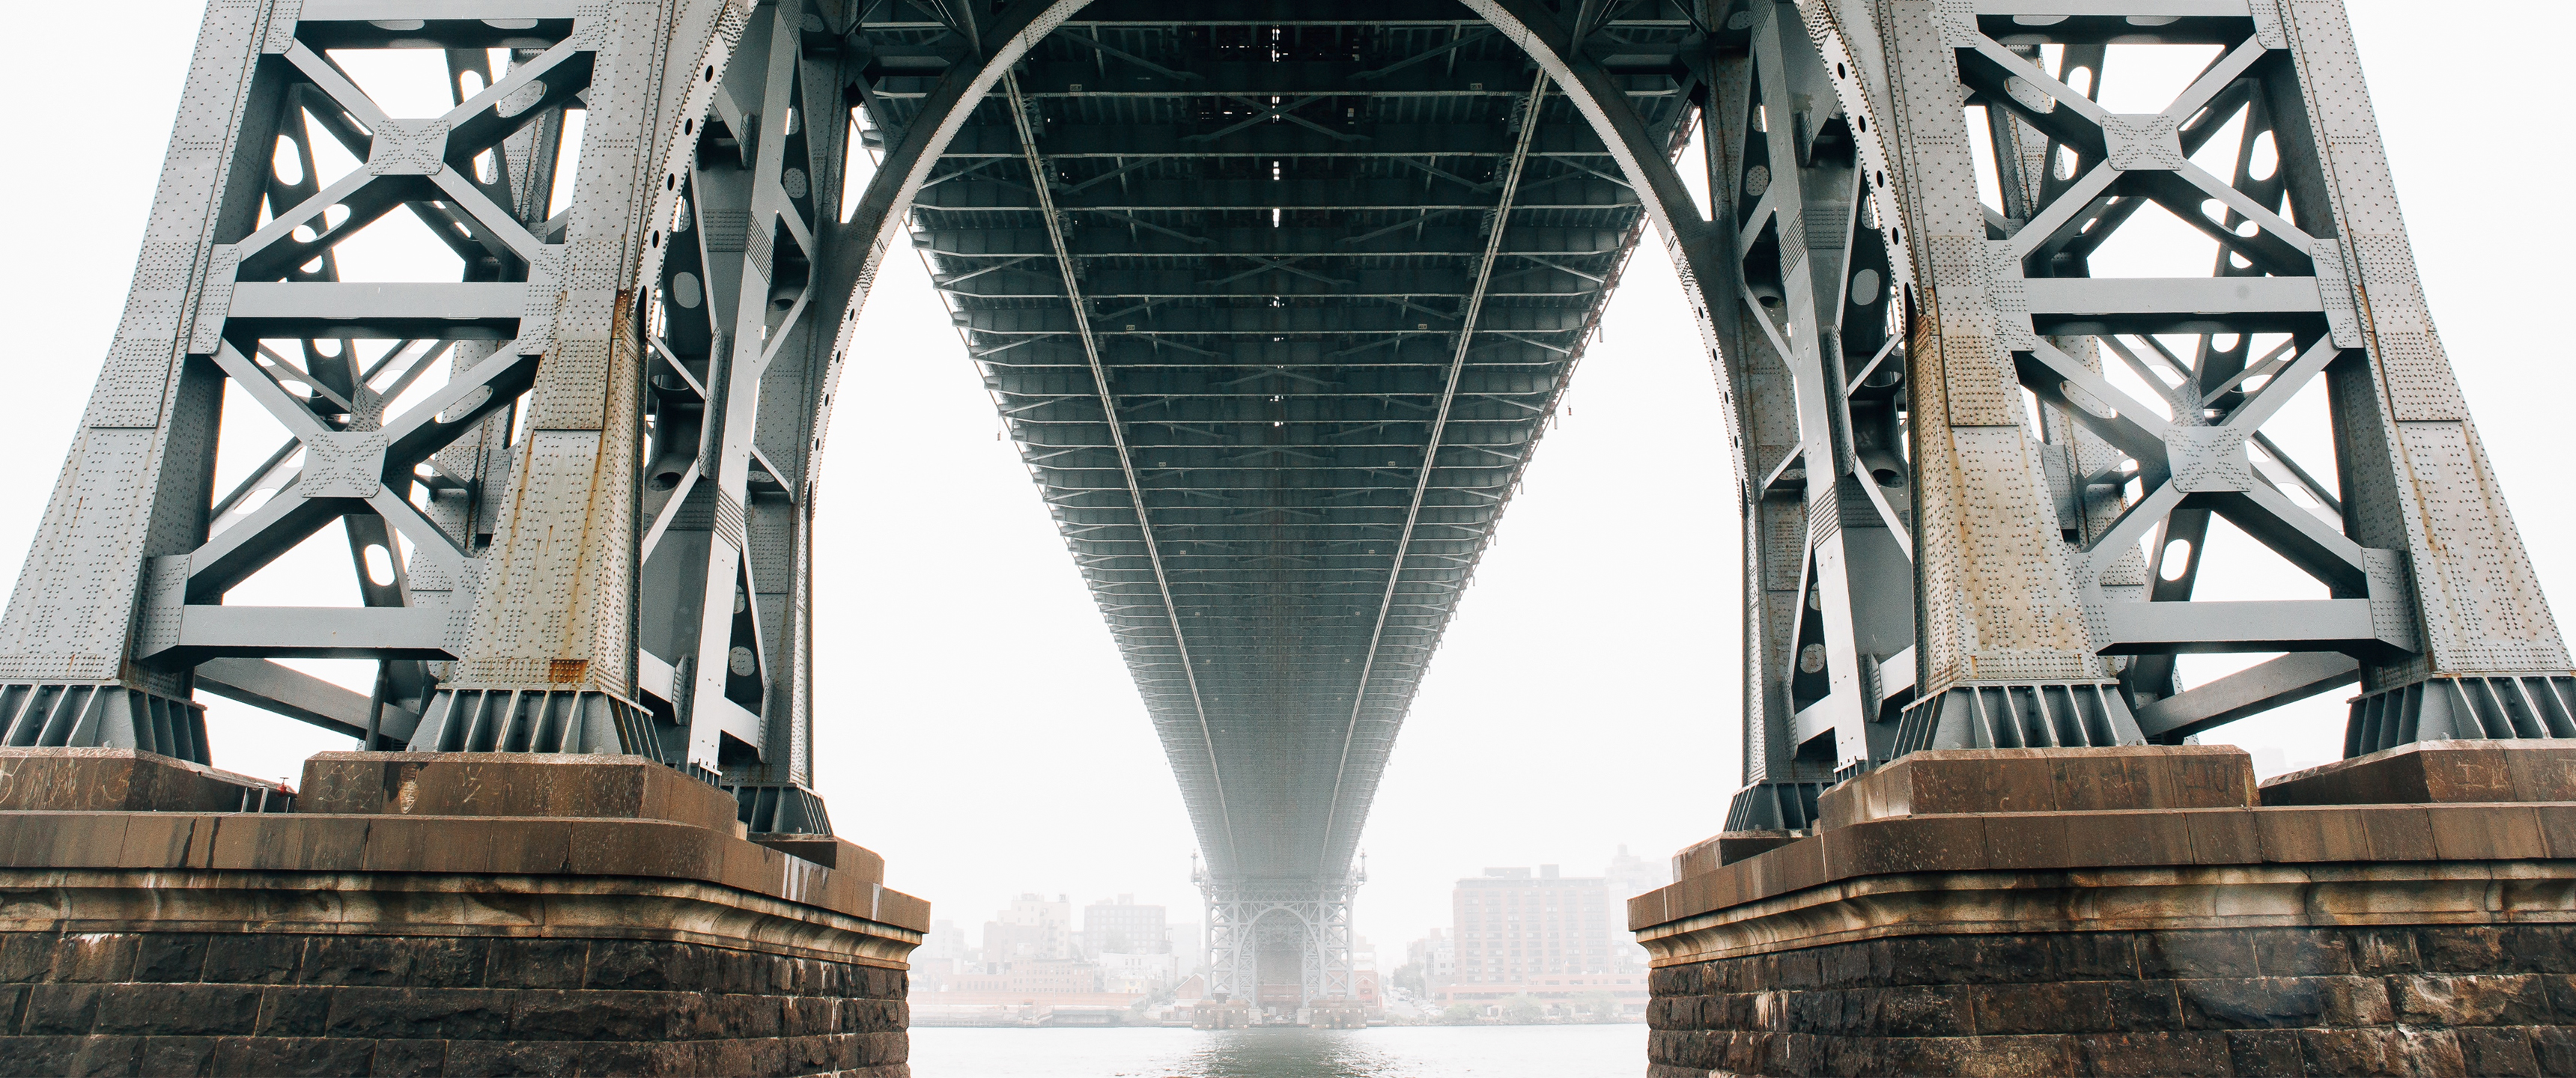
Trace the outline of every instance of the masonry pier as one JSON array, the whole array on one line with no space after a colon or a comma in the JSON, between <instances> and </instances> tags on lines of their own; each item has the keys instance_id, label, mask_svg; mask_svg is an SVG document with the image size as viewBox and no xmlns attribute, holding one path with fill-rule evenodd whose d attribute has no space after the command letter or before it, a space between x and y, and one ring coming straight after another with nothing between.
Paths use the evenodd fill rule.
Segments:
<instances>
[{"instance_id":1,"label":"masonry pier","mask_svg":"<svg viewBox=\"0 0 2576 1078\"><path fill-rule=\"evenodd\" d=\"M2270 1075L2576 1074L2576 748L2528 743L2426 741L2279 778L2257 788L2245 753L2219 746L1923 751L1824 794L1815 830L1728 864L1714 839L1676 857L1676 884L1632 900L1631 923L1653 955L1652 1078L1801 1074Z\"/></svg>"},{"instance_id":2,"label":"masonry pier","mask_svg":"<svg viewBox=\"0 0 2576 1078\"><path fill-rule=\"evenodd\" d=\"M636 757L509 754L326 753L310 759L293 805L250 780L154 754L112 749L0 750L0 1029L0 1073L181 1075L806 1074L893 1078L906 1075L905 958L927 928L927 903L881 886L882 859L844 840L810 858L765 846L739 824L732 795Z\"/></svg>"}]
</instances>

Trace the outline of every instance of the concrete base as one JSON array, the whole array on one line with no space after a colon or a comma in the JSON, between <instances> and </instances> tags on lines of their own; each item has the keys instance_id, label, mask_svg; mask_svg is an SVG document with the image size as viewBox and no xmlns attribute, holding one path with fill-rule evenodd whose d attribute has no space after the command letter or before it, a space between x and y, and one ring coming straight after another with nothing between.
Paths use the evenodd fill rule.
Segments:
<instances>
[{"instance_id":1,"label":"concrete base","mask_svg":"<svg viewBox=\"0 0 2576 1078\"><path fill-rule=\"evenodd\" d=\"M905 958L929 923L926 903L882 887L876 855L836 842L833 868L743 839L727 796L663 768L620 757L444 756L328 753L309 761L297 813L0 811L0 1074L835 1074L890 1078L906 1075Z\"/></svg>"},{"instance_id":2,"label":"concrete base","mask_svg":"<svg viewBox=\"0 0 2576 1078\"><path fill-rule=\"evenodd\" d=\"M1695 846L1677 884L1632 900L1630 921L1654 957L1650 1074L1655 1078L1827 1074L2231 1075L2576 1074L2576 803L2468 803L2258 807L2248 759L2232 748L2191 747L1919 753L1825 795L1821 833L1728 865Z\"/></svg>"}]
</instances>

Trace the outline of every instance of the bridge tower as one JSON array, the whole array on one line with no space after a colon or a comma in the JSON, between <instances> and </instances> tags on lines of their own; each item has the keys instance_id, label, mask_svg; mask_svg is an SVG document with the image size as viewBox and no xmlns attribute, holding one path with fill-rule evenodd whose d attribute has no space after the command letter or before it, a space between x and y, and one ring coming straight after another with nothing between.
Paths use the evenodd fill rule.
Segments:
<instances>
[{"instance_id":1,"label":"bridge tower","mask_svg":"<svg viewBox=\"0 0 2576 1078\"><path fill-rule=\"evenodd\" d=\"M123 318L0 625L0 730L20 776L0 808L64 810L9 825L46 852L0 872L89 872L89 884L4 925L11 946L59 947L67 925L126 949L176 945L177 916L231 948L267 932L272 979L344 986L352 962L403 992L490 991L493 1007L563 991L610 1018L554 1028L458 1025L445 1061L397 1063L385 1035L240 1027L234 1070L362 1073L372 1065L490 1072L571 1057L638 1074L901 1066L902 958L927 925L925 904L884 888L876 856L835 838L812 784L812 498L851 288L825 282L848 156L840 4L733 0L213 0L207 8ZM202 690L348 733L363 751L316 756L297 798L212 768ZM720 1020L686 1033L668 1025L690 1000L719 992L819 1010L790 1030ZM68 1027L69 1040L0 1035L8 1070L50 1071L137 1045ZM373 660L373 692L356 693L276 662L297 657ZM277 580L345 541L354 594ZM105 834L135 808L168 839L136 855ZM77 894L167 895L161 916L87 905ZM218 484L218 453L264 437L265 461ZM356 988L315 988L333 1014L391 1005ZM433 252L390 268L357 252L380 240ZM138 993L198 992L132 972ZM128 1067L202 1070L178 1057ZM241 844L213 850L218 823Z\"/></svg>"},{"instance_id":2,"label":"bridge tower","mask_svg":"<svg viewBox=\"0 0 2576 1078\"><path fill-rule=\"evenodd\" d=\"M2475 979L2503 968L2458 946L2519 931L2538 947L2564 946L2555 900L2450 916L2445 892L2500 872L2564 881L2536 833L2496 844L2333 841L2347 827L2491 827L2571 795L2576 676L2429 315L2343 5L2337 0L1759 0L1711 5L1708 171L1711 317L1738 396L1748 473L1746 781L1721 835L1676 857L1677 884L1631 903L1663 996L1717 996L1671 1013L1655 1062L1677 1074L1987 1070L2256 1073L2285 1059L2313 1074L2378 1069L2378 1060L2464 1058L2466 1070L2507 1068L2564 1029L2471 1017L2421 1038L2382 1013L2291 1014L2264 991L2248 999L2277 1033L2231 1041L2182 1017L2071 1002L2087 990L2219 1008L2224 978L2350 976L2358 992L2398 991L2373 961L2331 961L2404 935L2430 975ZM2340 763L2256 785L2243 753L2184 742L2247 715L2356 683ZM1935 1022L1749 1020L1733 994L1771 990L1791 964L1822 973L1786 988L1848 1010L1981 1001ZM2234 675L2186 685L2178 655L2280 653ZM2392 861L2415 883L2364 884Z\"/></svg>"},{"instance_id":3,"label":"bridge tower","mask_svg":"<svg viewBox=\"0 0 2576 1078\"><path fill-rule=\"evenodd\" d=\"M800 126L805 115L837 115L838 59L801 46L806 10L713 3L581 9L558 3L316 3L212 7L123 322L0 628L10 745L135 747L205 763L208 737L197 687L343 731L380 750L622 753L668 763L735 790L767 830L830 833L811 786L810 467L821 447L838 309L812 287L823 219L837 213L847 125ZM334 526L345 533L358 593L266 608L225 598L280 558ZM454 260L456 280L343 280L341 244L395 228L425 229ZM376 660L374 694L360 697L272 661L293 656ZM266 463L215 489L216 448L269 427L285 435ZM426 93L438 114L399 119L377 95L417 105ZM333 159L359 162L343 176L320 174Z\"/></svg>"},{"instance_id":4,"label":"bridge tower","mask_svg":"<svg viewBox=\"0 0 2576 1078\"><path fill-rule=\"evenodd\" d=\"M1202 871L1193 874L1205 901L1209 995L1248 1002L1257 1013L1282 1001L1290 1014L1326 1001L1355 999L1351 908L1356 892L1366 878L1364 870L1336 882L1290 881L1274 882L1221 879ZM1295 1000L1279 1000L1263 991L1270 986L1295 989Z\"/></svg>"}]
</instances>

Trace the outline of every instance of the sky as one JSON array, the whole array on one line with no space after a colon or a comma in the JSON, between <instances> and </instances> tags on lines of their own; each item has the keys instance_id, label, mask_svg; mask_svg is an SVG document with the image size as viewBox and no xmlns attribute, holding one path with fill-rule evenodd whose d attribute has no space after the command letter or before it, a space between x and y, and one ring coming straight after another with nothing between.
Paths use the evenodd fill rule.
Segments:
<instances>
[{"instance_id":1,"label":"sky","mask_svg":"<svg viewBox=\"0 0 2576 1078\"><path fill-rule=\"evenodd\" d=\"M1194 841L1160 748L1116 650L920 267L897 254L863 316L864 351L848 374L822 471L817 568L817 782L839 834L887 856L888 885L923 896L970 932L1019 892L1165 903L1178 924L1200 916L1189 873ZM1357 926L1392 966L1408 940L1447 923L1451 882L1491 866L1563 865L1566 875L1597 874L1620 845L1655 859L1718 831L1739 774L1735 499L1714 386L1668 266L1652 250L1635 260L1423 685L1369 819ZM2427 18L2418 2L2352 0L2355 27L2433 311L2546 590L2576 602L2576 515L2557 502L2574 374L2540 316L2566 300L2554 252L2575 153L2558 110L2559 73L2483 35L2500 25L2531 41L2576 34L2576 4L2502 2L2476 20ZM120 9L112 57L90 9L30 4L12 18L23 40L82 44L23 51L16 80L46 101L0 115L0 144L18 147L0 178L18 253L0 272L0 310L21 340L10 389L19 420L0 424L0 451L19 462L0 487L0 560L25 551L121 308L202 5L188 0L137 0ZM293 778L308 753L353 747L349 739L221 700L208 701L215 764L257 776ZM2247 746L2267 773L2339 755L2345 693L2335 693L2216 731L2204 740ZM337 534L239 591L242 602L353 602L352 573ZM2298 595L2261 559L2215 540L2203 595ZM2160 109L2166 73L2113 56L2102 92L2117 111ZM2106 255L2136 267L2209 263L2176 226ZM2276 429L2294 454L2322 460L2317 402L2302 398ZM255 464L276 442L256 432L225 443L220 470ZM364 690L371 664L298 664ZM2206 680L2250 659L2188 659L2186 680ZM351 257L395 258L400 243Z\"/></svg>"}]
</instances>

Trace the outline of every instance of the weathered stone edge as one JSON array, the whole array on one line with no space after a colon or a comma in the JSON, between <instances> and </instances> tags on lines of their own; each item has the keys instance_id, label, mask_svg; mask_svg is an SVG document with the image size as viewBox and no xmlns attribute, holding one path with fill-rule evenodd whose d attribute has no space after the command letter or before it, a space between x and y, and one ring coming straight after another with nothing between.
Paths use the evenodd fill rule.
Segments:
<instances>
[{"instance_id":1,"label":"weathered stone edge","mask_svg":"<svg viewBox=\"0 0 2576 1078\"><path fill-rule=\"evenodd\" d=\"M2195 866L2014 872L1915 873L1851 879L1690 916L1638 933L1658 967L1895 936L2086 931L2153 931L2390 924L2576 923L2576 861L2419 862L2384 866L2318 864L2306 865Z\"/></svg>"},{"instance_id":2,"label":"weathered stone edge","mask_svg":"<svg viewBox=\"0 0 2576 1078\"><path fill-rule=\"evenodd\" d=\"M117 812L0 812L0 869L186 869L306 873L446 873L476 876L599 877L693 880L804 905L919 933L929 928L929 904L855 872L840 871L702 827L659 820L574 818Z\"/></svg>"},{"instance_id":3,"label":"weathered stone edge","mask_svg":"<svg viewBox=\"0 0 2576 1078\"><path fill-rule=\"evenodd\" d=\"M195 869L20 869L0 869L0 932L285 934L670 941L903 970L922 934L906 928L700 881L570 876L488 876L442 873L275 872Z\"/></svg>"},{"instance_id":4,"label":"weathered stone edge","mask_svg":"<svg viewBox=\"0 0 2576 1078\"><path fill-rule=\"evenodd\" d=\"M1760 900L1863 877L1921 873L2021 872L2129 868L2447 861L2539 861L2576 858L2576 802L2548 803L2333 806L1930 815L1879 819L1837 828L1630 899L1629 927L1641 932Z\"/></svg>"}]
</instances>

